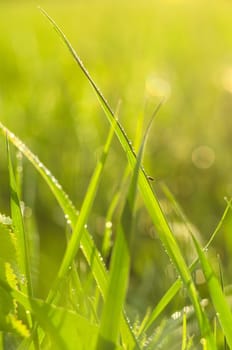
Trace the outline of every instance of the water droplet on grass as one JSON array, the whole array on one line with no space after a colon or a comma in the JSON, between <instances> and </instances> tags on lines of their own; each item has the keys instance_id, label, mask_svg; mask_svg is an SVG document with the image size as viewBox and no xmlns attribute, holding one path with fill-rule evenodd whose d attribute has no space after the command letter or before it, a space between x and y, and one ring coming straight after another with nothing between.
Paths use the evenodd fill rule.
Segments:
<instances>
[{"instance_id":1,"label":"water droplet on grass","mask_svg":"<svg viewBox=\"0 0 232 350\"><path fill-rule=\"evenodd\" d=\"M0 223L4 224L5 225L12 225L12 219L9 217L2 214L0 214Z\"/></svg>"},{"instance_id":2,"label":"water droplet on grass","mask_svg":"<svg viewBox=\"0 0 232 350\"><path fill-rule=\"evenodd\" d=\"M175 320L179 319L181 316L181 312L179 311L177 311L171 315L172 319Z\"/></svg>"},{"instance_id":3,"label":"water droplet on grass","mask_svg":"<svg viewBox=\"0 0 232 350\"><path fill-rule=\"evenodd\" d=\"M69 225L71 225L71 221L68 214L66 214L65 217L66 223Z\"/></svg>"},{"instance_id":4,"label":"water droplet on grass","mask_svg":"<svg viewBox=\"0 0 232 350\"><path fill-rule=\"evenodd\" d=\"M46 168L44 169L46 174L47 175L52 178L51 172Z\"/></svg>"},{"instance_id":5,"label":"water droplet on grass","mask_svg":"<svg viewBox=\"0 0 232 350\"><path fill-rule=\"evenodd\" d=\"M22 274L21 276L20 274L19 281L20 279L20 284L25 285L26 285L27 281L26 277L24 277L26 276Z\"/></svg>"},{"instance_id":6,"label":"water droplet on grass","mask_svg":"<svg viewBox=\"0 0 232 350\"><path fill-rule=\"evenodd\" d=\"M105 223L105 227L108 229L112 228L112 222L111 221L108 221Z\"/></svg>"}]
</instances>

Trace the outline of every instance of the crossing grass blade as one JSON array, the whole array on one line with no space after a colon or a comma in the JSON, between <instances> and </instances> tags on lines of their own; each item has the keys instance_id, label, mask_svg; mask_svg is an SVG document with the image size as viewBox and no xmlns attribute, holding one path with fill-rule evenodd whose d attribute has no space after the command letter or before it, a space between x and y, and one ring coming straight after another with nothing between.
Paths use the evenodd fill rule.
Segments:
<instances>
[{"instance_id":1,"label":"crossing grass blade","mask_svg":"<svg viewBox=\"0 0 232 350\"><path fill-rule=\"evenodd\" d=\"M177 279L167 291L153 310L150 315L147 319L141 331L141 333L148 330L158 317L164 310L167 305L172 301L182 286L181 280ZM231 199L227 204L225 209L220 220L210 238L204 248L206 250L208 249L217 234L221 228L231 208ZM192 273L196 267L199 260L197 257L190 266L189 268ZM169 197L171 201L176 203L175 199L174 198L168 190Z\"/></svg>"},{"instance_id":2,"label":"crossing grass blade","mask_svg":"<svg viewBox=\"0 0 232 350\"><path fill-rule=\"evenodd\" d=\"M200 246L200 245L194 236L192 234L192 238L199 258L205 277L207 285L208 285L209 293L221 326L223 330L223 334L225 335L227 342L230 348L232 348L232 335L231 331L232 319L232 314L229 305L223 292L220 283L217 278L209 261L206 257L204 250Z\"/></svg>"},{"instance_id":3,"label":"crossing grass blade","mask_svg":"<svg viewBox=\"0 0 232 350\"><path fill-rule=\"evenodd\" d=\"M72 228L74 229L79 214L72 203L68 196L64 191L58 181L39 159L19 138L1 123L0 124L0 130L17 149L27 158L42 177L47 184L60 206L67 220L69 220ZM93 274L94 278L104 300L106 295L108 277L106 269L101 256L87 228L84 227L81 239L80 246ZM126 336L130 349L134 348L138 350L137 341L132 331L127 317L125 315L121 325L122 331Z\"/></svg>"},{"instance_id":4,"label":"crossing grass blade","mask_svg":"<svg viewBox=\"0 0 232 350\"><path fill-rule=\"evenodd\" d=\"M134 210L137 192L139 171L141 165L144 147L147 139L152 122L159 109L160 105L159 104L154 112L146 130L138 155L125 203L118 228L110 265L109 280L106 300L103 309L100 330L97 347L98 350L102 350L115 349L118 343L119 337L120 322L122 315L125 300L129 277L131 249L131 244L133 236Z\"/></svg>"},{"instance_id":5,"label":"crossing grass blade","mask_svg":"<svg viewBox=\"0 0 232 350\"><path fill-rule=\"evenodd\" d=\"M102 177L104 167L107 156L109 152L114 133L114 125L112 125L107 139L105 144L101 158L98 162L91 179L79 214L66 250L54 285L54 288L51 289L47 301L51 302L53 298L57 291L59 284L68 272L69 268L73 262L79 248L84 228L87 223L89 215L91 211L92 207L99 184Z\"/></svg>"},{"instance_id":6,"label":"crossing grass blade","mask_svg":"<svg viewBox=\"0 0 232 350\"><path fill-rule=\"evenodd\" d=\"M97 334L98 327L97 324L90 323L89 320L80 315L76 312L70 311L66 309L49 304L41 300L29 297L23 293L11 287L0 279L0 288L6 291L8 295L9 295L26 309L31 312L35 317L37 322L44 331L52 344L52 346L42 347L41 348L73 350L77 348L77 344L79 349L93 349Z\"/></svg>"},{"instance_id":7,"label":"crossing grass blade","mask_svg":"<svg viewBox=\"0 0 232 350\"><path fill-rule=\"evenodd\" d=\"M194 307L201 335L206 338L208 343L211 347L211 349L216 349L215 343L210 326L199 301L198 295L189 270L182 255L179 247L161 209L158 201L150 185L149 180L144 170L140 166L138 180L139 188L145 204L152 220L154 225L158 230L160 239L166 251L176 268L182 280L188 291L188 294ZM94 90L102 108L111 124L115 124L115 116L112 110L104 96L94 81L81 60L64 34L51 17L43 10L41 10L42 12L52 24L58 34L67 47L74 59ZM120 123L116 120L115 132L121 145L127 156L132 169L135 168L137 160L136 156L128 139Z\"/></svg>"},{"instance_id":8,"label":"crossing grass blade","mask_svg":"<svg viewBox=\"0 0 232 350\"><path fill-rule=\"evenodd\" d=\"M67 220L69 220L73 230L76 223L79 214L69 198L62 188L58 181L44 165L39 159L23 142L1 123L0 124L0 130L8 139L32 164L45 181L62 209ZM105 293L107 282L107 276L106 269L103 262L99 252L95 245L91 236L86 227L83 231L83 235L81 241L81 247L88 263L91 265L91 270L96 280L98 286L103 296L105 295Z\"/></svg>"}]
</instances>

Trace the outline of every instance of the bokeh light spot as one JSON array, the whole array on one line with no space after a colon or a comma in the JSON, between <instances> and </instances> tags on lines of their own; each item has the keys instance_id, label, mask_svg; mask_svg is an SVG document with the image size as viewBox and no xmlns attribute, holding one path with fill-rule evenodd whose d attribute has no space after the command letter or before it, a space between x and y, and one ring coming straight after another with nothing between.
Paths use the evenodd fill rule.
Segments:
<instances>
[{"instance_id":1,"label":"bokeh light spot","mask_svg":"<svg viewBox=\"0 0 232 350\"><path fill-rule=\"evenodd\" d=\"M192 161L195 166L200 169L206 169L210 168L213 164L215 160L215 154L214 150L210 147L205 145L203 145L194 149L192 153Z\"/></svg>"},{"instance_id":2,"label":"bokeh light spot","mask_svg":"<svg viewBox=\"0 0 232 350\"><path fill-rule=\"evenodd\" d=\"M160 77L155 75L156 74L152 74L148 76L146 80L146 92L148 96L155 97L161 97L167 99L170 97L171 93L171 88L170 83L166 80Z\"/></svg>"}]
</instances>

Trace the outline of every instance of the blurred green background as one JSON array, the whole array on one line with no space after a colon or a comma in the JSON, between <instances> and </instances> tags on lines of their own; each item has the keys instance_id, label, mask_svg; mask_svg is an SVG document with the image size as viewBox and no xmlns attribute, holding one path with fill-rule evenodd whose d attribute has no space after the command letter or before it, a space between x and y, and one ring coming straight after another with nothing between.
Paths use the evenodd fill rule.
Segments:
<instances>
[{"instance_id":1,"label":"blurred green background","mask_svg":"<svg viewBox=\"0 0 232 350\"><path fill-rule=\"evenodd\" d=\"M120 119L132 143L135 138L137 120L143 114L147 124L155 104L165 95L166 101L154 123L145 152L144 165L146 170L155 180L152 185L159 195L161 182L167 184L204 242L209 237L219 220L225 207L225 196L230 197L232 193L231 163L232 129L232 2L227 0L215 1L152 0L116 1L111 0L45 1L38 3L50 14L65 32L113 108L121 99ZM94 94L70 55L48 22L37 9L37 1L0 1L0 105L1 121L23 140L32 149L59 180L78 208L81 204L92 172L101 152L109 127ZM47 292L65 247L65 223L62 214L45 185L29 164L24 161L23 197L30 217L32 211L35 222L32 229L39 232L41 252L40 261L40 276L38 282L38 294L43 295ZM173 279L170 264L141 203L138 204L137 235L132 270L132 280L129 291L130 303L142 310L159 299ZM126 164L126 158L115 139L106 167L105 175L98 194L89 226L95 240L100 248L106 212L123 174ZM228 219L216 241L215 250L222 256L227 283L231 277L231 262L229 258L232 251L230 220ZM9 213L7 168L5 157L5 141L1 138L0 167L0 211ZM174 217L169 207L167 214L178 233L185 235L185 228L179 219ZM191 261L188 238L184 243L187 257ZM162 194L159 198L166 208Z\"/></svg>"}]
</instances>

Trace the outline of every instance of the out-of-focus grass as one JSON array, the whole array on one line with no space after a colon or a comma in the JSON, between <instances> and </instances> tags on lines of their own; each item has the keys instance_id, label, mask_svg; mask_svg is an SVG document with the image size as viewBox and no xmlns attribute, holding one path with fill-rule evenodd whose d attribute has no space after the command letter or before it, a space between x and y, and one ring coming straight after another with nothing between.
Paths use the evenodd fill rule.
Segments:
<instances>
[{"instance_id":1,"label":"out-of-focus grass","mask_svg":"<svg viewBox=\"0 0 232 350\"><path fill-rule=\"evenodd\" d=\"M232 82L232 59L231 20L232 6L230 2L204 1L124 1L110 2L96 1L45 3L46 8L64 29L73 44L77 48L95 79L113 106L122 98L121 119L131 140L135 138L135 125L139 115L144 113L147 121L150 116L150 111L163 94L170 95L158 117L152 130L145 154L145 167L148 173L155 178L154 186L159 192L159 181L165 181L174 193L191 220L207 238L221 216L224 196L230 196L232 191L230 151L232 123L230 119ZM3 2L0 6L0 99L1 120L30 146L50 168L79 207L96 161L101 153L102 141L106 138L107 124L92 92L60 42L44 20L34 4L29 3ZM155 233L151 229L150 220L142 208L138 210L136 253L132 268L132 285L135 290L135 305L142 297L145 305L152 298L159 298L172 278L172 269L165 255L160 252L160 246ZM41 236L42 257L41 262L44 271L48 263L56 269L59 258L62 254L64 241L61 233L64 223L53 199L31 169L25 164L24 178L25 182L24 194L25 202L36 214ZM104 224L103 218L115 189L120 181L126 160L119 146L115 141L100 192L92 214L91 229L100 245ZM223 240L219 237L216 248L226 260L232 249L228 222L224 227ZM177 234L185 231L164 199L163 206L168 212ZM160 270L165 265L171 278L164 280ZM0 200L1 209L7 207L7 200L2 196ZM0 181L1 187L6 187L7 177L1 176ZM231 261L226 266L226 276L230 277ZM1 160L1 173L6 167ZM39 292L46 290L46 282ZM56 248L51 252L51 243ZM189 248L188 240L185 244Z\"/></svg>"}]
</instances>

